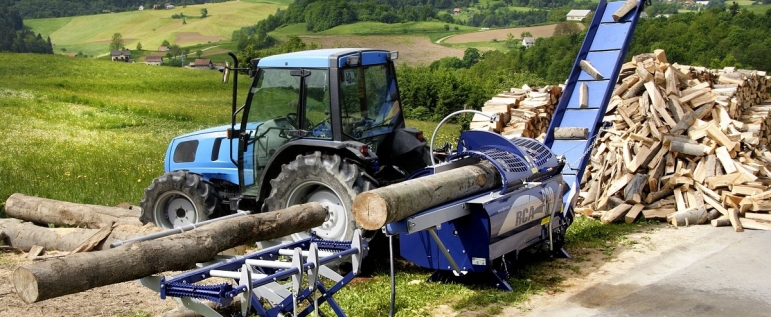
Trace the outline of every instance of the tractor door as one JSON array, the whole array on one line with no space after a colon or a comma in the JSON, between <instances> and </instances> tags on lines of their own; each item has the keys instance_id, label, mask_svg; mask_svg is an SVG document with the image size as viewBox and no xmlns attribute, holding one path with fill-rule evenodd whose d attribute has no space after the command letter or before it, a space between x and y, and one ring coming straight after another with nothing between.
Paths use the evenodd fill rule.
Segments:
<instances>
[{"instance_id":1,"label":"tractor door","mask_svg":"<svg viewBox=\"0 0 771 317\"><path fill-rule=\"evenodd\" d=\"M326 81L328 77L326 69L318 69L268 68L259 70L250 91L244 116L244 123L260 122L244 148L244 153L252 153L243 157L245 171L253 170L253 174L247 173L243 177L249 177L242 186L242 193L256 196L259 192L259 180L271 157L280 147L294 139L304 137L331 138L328 126L329 101Z\"/></svg>"}]
</instances>

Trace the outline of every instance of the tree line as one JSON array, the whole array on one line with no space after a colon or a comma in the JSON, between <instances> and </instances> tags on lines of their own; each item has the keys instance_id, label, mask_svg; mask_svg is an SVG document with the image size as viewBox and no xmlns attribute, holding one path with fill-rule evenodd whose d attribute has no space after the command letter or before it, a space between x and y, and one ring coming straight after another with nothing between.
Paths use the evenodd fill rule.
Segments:
<instances>
[{"instance_id":1,"label":"tree line","mask_svg":"<svg viewBox=\"0 0 771 317\"><path fill-rule=\"evenodd\" d=\"M0 52L4 51L25 53L26 52L52 54L53 50L50 37L43 39L41 35L24 28L22 17L16 9L10 8L4 4L0 4Z\"/></svg>"},{"instance_id":2,"label":"tree line","mask_svg":"<svg viewBox=\"0 0 771 317\"><path fill-rule=\"evenodd\" d=\"M518 44L506 51L493 50L480 53L472 48L466 50L463 58L447 57L428 65L409 66L405 65L398 68L403 102L406 117L423 120L438 120L453 112L464 108L478 109L493 95L524 84L538 85L563 83L569 74L587 31L574 31L565 34L536 39L536 44L528 49ZM636 55L651 52L655 49L665 49L669 61L685 65L693 65L717 68L732 66L739 68L771 71L771 31L771 9L764 14L718 6L699 13L672 14L668 17L641 19L633 36L627 60Z\"/></svg>"},{"instance_id":3,"label":"tree line","mask_svg":"<svg viewBox=\"0 0 771 317\"><path fill-rule=\"evenodd\" d=\"M136 11L141 5L146 9L152 9L155 4L162 4L160 9L166 9L162 5L169 1L177 6L181 6L197 4L224 2L229 0L192 0L170 1L127 0L126 0L3 0L3 2L7 2L11 7L17 9L23 18L29 19L36 18L66 17L68 16L89 15L107 12L113 12Z\"/></svg>"}]
</instances>

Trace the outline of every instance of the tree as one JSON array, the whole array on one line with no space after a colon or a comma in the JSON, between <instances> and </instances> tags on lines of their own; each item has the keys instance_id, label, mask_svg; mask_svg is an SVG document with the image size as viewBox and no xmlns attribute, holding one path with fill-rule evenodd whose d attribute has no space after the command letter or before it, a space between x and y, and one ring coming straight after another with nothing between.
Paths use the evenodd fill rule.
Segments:
<instances>
[{"instance_id":1,"label":"tree","mask_svg":"<svg viewBox=\"0 0 771 317\"><path fill-rule=\"evenodd\" d=\"M138 51L142 50L142 46L141 42L138 42L136 46L136 50Z\"/></svg>"},{"instance_id":2,"label":"tree","mask_svg":"<svg viewBox=\"0 0 771 317\"><path fill-rule=\"evenodd\" d=\"M202 50L197 50L196 53L196 58L200 58L202 54Z\"/></svg>"},{"instance_id":3,"label":"tree","mask_svg":"<svg viewBox=\"0 0 771 317\"><path fill-rule=\"evenodd\" d=\"M532 33L528 31L525 31L521 33L521 38L530 37L532 37Z\"/></svg>"},{"instance_id":4,"label":"tree","mask_svg":"<svg viewBox=\"0 0 771 317\"><path fill-rule=\"evenodd\" d=\"M471 48L467 48L464 53L463 59L463 63L466 68L468 68L479 62L481 55L478 49L473 47Z\"/></svg>"},{"instance_id":5,"label":"tree","mask_svg":"<svg viewBox=\"0 0 771 317\"><path fill-rule=\"evenodd\" d=\"M201 11L201 18L203 18L207 17L208 13L208 10L205 8L203 8L199 11Z\"/></svg>"},{"instance_id":6,"label":"tree","mask_svg":"<svg viewBox=\"0 0 771 317\"><path fill-rule=\"evenodd\" d=\"M554 32L553 36L554 35L562 35L577 34L581 31L579 26L575 23L569 22L563 22L556 25Z\"/></svg>"},{"instance_id":7,"label":"tree","mask_svg":"<svg viewBox=\"0 0 771 317\"><path fill-rule=\"evenodd\" d=\"M111 40L109 48L111 51L116 50L120 50L124 47L124 43L123 38L121 33L114 33Z\"/></svg>"},{"instance_id":8,"label":"tree","mask_svg":"<svg viewBox=\"0 0 771 317\"><path fill-rule=\"evenodd\" d=\"M161 45L164 46L169 47L170 45L169 41L168 40L164 40Z\"/></svg>"}]
</instances>

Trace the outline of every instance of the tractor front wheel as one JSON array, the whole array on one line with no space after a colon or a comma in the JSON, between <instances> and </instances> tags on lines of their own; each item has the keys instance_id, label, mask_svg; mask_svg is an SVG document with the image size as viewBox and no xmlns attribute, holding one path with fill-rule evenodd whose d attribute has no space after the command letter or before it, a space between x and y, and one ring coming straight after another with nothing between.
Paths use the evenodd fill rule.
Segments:
<instances>
[{"instance_id":1,"label":"tractor front wheel","mask_svg":"<svg viewBox=\"0 0 771 317\"><path fill-rule=\"evenodd\" d=\"M206 181L199 175L183 171L173 171L156 178L145 190L144 198L139 202L143 210L140 219L143 223L153 223L159 227L169 229L208 220L216 212L220 199L212 184Z\"/></svg>"},{"instance_id":2,"label":"tractor front wheel","mask_svg":"<svg viewBox=\"0 0 771 317\"><path fill-rule=\"evenodd\" d=\"M298 155L295 160L282 166L282 170L278 176L270 181L272 189L270 194L265 201L266 208L271 211L283 209L290 206L310 202L318 202L329 209L329 216L326 222L308 232L295 233L282 239L286 241L297 241L308 237L312 233L319 238L328 240L347 241L351 240L356 227L352 212L353 200L357 194L374 188L373 184L360 169L358 165L345 161L338 155L323 154L318 151L308 155Z\"/></svg>"}]
</instances>

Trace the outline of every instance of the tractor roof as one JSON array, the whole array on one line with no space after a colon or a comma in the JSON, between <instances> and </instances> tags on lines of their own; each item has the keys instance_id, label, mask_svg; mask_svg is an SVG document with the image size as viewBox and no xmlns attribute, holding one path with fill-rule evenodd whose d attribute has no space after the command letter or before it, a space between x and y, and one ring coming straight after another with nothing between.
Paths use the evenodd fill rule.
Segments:
<instances>
[{"instance_id":1,"label":"tractor roof","mask_svg":"<svg viewBox=\"0 0 771 317\"><path fill-rule=\"evenodd\" d=\"M302 51L276 55L271 56L260 59L258 67L287 67L294 68L298 67L319 68L329 68L329 57L345 55L361 51L373 51L386 52L388 51L366 48L337 48L333 49L323 49Z\"/></svg>"}]
</instances>

